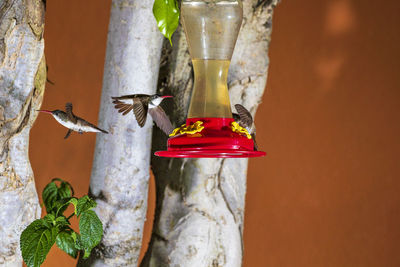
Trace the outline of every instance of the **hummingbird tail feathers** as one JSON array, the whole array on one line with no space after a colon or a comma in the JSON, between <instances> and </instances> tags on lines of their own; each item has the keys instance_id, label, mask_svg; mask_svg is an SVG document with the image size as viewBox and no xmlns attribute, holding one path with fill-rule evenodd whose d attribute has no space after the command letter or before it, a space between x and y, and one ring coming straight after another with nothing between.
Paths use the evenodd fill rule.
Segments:
<instances>
[{"instance_id":1,"label":"hummingbird tail feathers","mask_svg":"<svg viewBox=\"0 0 400 267\"><path fill-rule=\"evenodd\" d=\"M107 134L110 133L106 131L97 127L95 127L95 128L103 133Z\"/></svg>"},{"instance_id":2,"label":"hummingbird tail feathers","mask_svg":"<svg viewBox=\"0 0 400 267\"><path fill-rule=\"evenodd\" d=\"M108 134L108 132L102 129L101 129L95 125L92 124L88 122L86 122L86 125L92 128L92 129L96 129L98 131L103 133ZM92 132L97 132L95 131L89 131Z\"/></svg>"}]
</instances>

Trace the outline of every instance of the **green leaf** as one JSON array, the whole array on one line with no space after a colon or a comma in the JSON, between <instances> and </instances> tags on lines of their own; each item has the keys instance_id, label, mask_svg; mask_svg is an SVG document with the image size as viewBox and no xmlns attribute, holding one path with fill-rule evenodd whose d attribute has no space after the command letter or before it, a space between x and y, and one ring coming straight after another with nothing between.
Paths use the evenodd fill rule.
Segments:
<instances>
[{"instance_id":1,"label":"green leaf","mask_svg":"<svg viewBox=\"0 0 400 267\"><path fill-rule=\"evenodd\" d=\"M54 206L54 203L57 201L58 197L58 189L55 183L54 182L50 182L44 189L42 193L42 197L44 204L46 208L47 213L51 212Z\"/></svg>"},{"instance_id":2,"label":"green leaf","mask_svg":"<svg viewBox=\"0 0 400 267\"><path fill-rule=\"evenodd\" d=\"M77 235L75 245L75 247L79 250L84 250L84 254L83 258L86 259L89 257L91 252L92 248L85 248L85 246L83 245L81 236L78 233Z\"/></svg>"},{"instance_id":3,"label":"green leaf","mask_svg":"<svg viewBox=\"0 0 400 267\"><path fill-rule=\"evenodd\" d=\"M85 248L85 247L82 242L82 238L81 235L77 234L75 243L75 247L80 250L83 250L84 254L83 253L83 258L85 259L89 258L90 254L90 253L92 250L92 248Z\"/></svg>"},{"instance_id":4,"label":"green leaf","mask_svg":"<svg viewBox=\"0 0 400 267\"><path fill-rule=\"evenodd\" d=\"M20 237L20 247L22 255L24 261L28 267L37 267L41 265L45 259L50 249L55 242L58 231L57 227L50 225L43 219L38 219L31 223L22 233Z\"/></svg>"},{"instance_id":5,"label":"green leaf","mask_svg":"<svg viewBox=\"0 0 400 267\"><path fill-rule=\"evenodd\" d=\"M153 13L155 18L157 22L157 25L160 31L165 37L169 39L171 45L172 47L172 43L171 38L173 34L177 28L179 23L179 10L178 5L176 0L155 0L153 7Z\"/></svg>"},{"instance_id":6,"label":"green leaf","mask_svg":"<svg viewBox=\"0 0 400 267\"><path fill-rule=\"evenodd\" d=\"M55 212L56 216L58 216L64 213L64 212L68 207L71 202L71 201L73 198L68 197L56 201L54 205L53 209Z\"/></svg>"},{"instance_id":7,"label":"green leaf","mask_svg":"<svg viewBox=\"0 0 400 267\"><path fill-rule=\"evenodd\" d=\"M97 206L96 202L90 198L86 195L85 196L81 198L77 201L76 210L76 215L79 216L84 212L92 209Z\"/></svg>"},{"instance_id":8,"label":"green leaf","mask_svg":"<svg viewBox=\"0 0 400 267\"><path fill-rule=\"evenodd\" d=\"M47 213L53 212L57 213L59 212L63 213L68 205L60 207L59 201L61 204L65 204L74 194L72 186L67 182L63 181L63 180L58 178L54 178L44 189L42 193L42 197ZM54 181L60 181L60 186L58 187Z\"/></svg>"},{"instance_id":9,"label":"green leaf","mask_svg":"<svg viewBox=\"0 0 400 267\"><path fill-rule=\"evenodd\" d=\"M72 231L62 231L57 235L56 242L57 246L69 255L74 258L76 258L78 250L77 249L75 246L76 238L76 233Z\"/></svg>"},{"instance_id":10,"label":"green leaf","mask_svg":"<svg viewBox=\"0 0 400 267\"><path fill-rule=\"evenodd\" d=\"M76 235L75 246L78 250L83 250L84 248L83 243L82 245L82 240L80 234L77 233Z\"/></svg>"},{"instance_id":11,"label":"green leaf","mask_svg":"<svg viewBox=\"0 0 400 267\"><path fill-rule=\"evenodd\" d=\"M68 182L64 181L62 181L58 190L59 196L62 198L68 198L73 196L73 191L72 187Z\"/></svg>"},{"instance_id":12,"label":"green leaf","mask_svg":"<svg viewBox=\"0 0 400 267\"><path fill-rule=\"evenodd\" d=\"M70 224L65 216L61 216L57 217L55 221L57 227L58 225L59 229L63 229L65 228L64 226L70 225Z\"/></svg>"},{"instance_id":13,"label":"green leaf","mask_svg":"<svg viewBox=\"0 0 400 267\"><path fill-rule=\"evenodd\" d=\"M72 203L74 206L74 210L75 214L77 214L77 210L78 200L79 199L73 198L69 200L69 203Z\"/></svg>"},{"instance_id":14,"label":"green leaf","mask_svg":"<svg viewBox=\"0 0 400 267\"><path fill-rule=\"evenodd\" d=\"M86 250L90 250L99 244L103 234L103 229L102 224L100 220L94 211L89 210L82 213L80 217L79 224L80 236L79 241L82 246L85 250L86 255Z\"/></svg>"},{"instance_id":15,"label":"green leaf","mask_svg":"<svg viewBox=\"0 0 400 267\"><path fill-rule=\"evenodd\" d=\"M42 218L42 221L45 226L49 228L51 228L55 226L55 216L52 214L47 214L46 216Z\"/></svg>"}]
</instances>

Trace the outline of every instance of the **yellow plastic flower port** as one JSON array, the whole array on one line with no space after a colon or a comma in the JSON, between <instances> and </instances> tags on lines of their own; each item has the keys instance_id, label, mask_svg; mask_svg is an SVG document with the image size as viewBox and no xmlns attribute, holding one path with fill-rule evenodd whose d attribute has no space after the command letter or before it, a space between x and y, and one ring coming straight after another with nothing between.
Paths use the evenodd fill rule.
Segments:
<instances>
[{"instance_id":1,"label":"yellow plastic flower port","mask_svg":"<svg viewBox=\"0 0 400 267\"><path fill-rule=\"evenodd\" d=\"M194 124L190 125L183 124L182 126L175 129L174 130L169 136L172 137L177 135L186 134L194 134L200 132L204 129L203 122L201 121L196 121Z\"/></svg>"},{"instance_id":2,"label":"yellow plastic flower port","mask_svg":"<svg viewBox=\"0 0 400 267\"><path fill-rule=\"evenodd\" d=\"M231 128L233 132L242 134L246 135L248 139L252 139L252 137L246 129L242 127L236 122L232 122L231 124Z\"/></svg>"}]
</instances>

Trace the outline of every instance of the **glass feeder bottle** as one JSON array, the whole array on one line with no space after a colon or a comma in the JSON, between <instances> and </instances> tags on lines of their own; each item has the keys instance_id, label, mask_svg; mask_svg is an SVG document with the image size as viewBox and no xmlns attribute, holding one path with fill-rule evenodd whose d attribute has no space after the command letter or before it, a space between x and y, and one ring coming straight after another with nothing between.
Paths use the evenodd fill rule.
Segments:
<instances>
[{"instance_id":1,"label":"glass feeder bottle","mask_svg":"<svg viewBox=\"0 0 400 267\"><path fill-rule=\"evenodd\" d=\"M245 129L240 133L234 131L231 125L233 121L227 83L228 73L230 62L243 18L242 4L240 0L181 0L181 17L186 36L194 70L194 86L191 98L186 124L175 130L168 142L168 151L158 151L155 155L170 157L247 157L262 156L266 153L259 151L254 151L254 144L249 134L244 133Z\"/></svg>"},{"instance_id":2,"label":"glass feeder bottle","mask_svg":"<svg viewBox=\"0 0 400 267\"><path fill-rule=\"evenodd\" d=\"M232 116L227 85L227 79L230 61L242 21L242 6L241 2L237 0L209 1L199 1L187 0L182 2L181 8L182 22L185 31L194 70L194 87L188 114L188 118L203 118L207 117L224 118L231 118Z\"/></svg>"}]
</instances>

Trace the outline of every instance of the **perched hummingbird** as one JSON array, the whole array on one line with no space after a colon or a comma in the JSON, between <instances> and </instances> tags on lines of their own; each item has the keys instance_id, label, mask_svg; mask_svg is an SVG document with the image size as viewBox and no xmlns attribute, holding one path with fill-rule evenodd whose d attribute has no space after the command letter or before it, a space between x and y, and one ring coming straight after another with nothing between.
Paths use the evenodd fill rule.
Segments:
<instances>
[{"instance_id":1,"label":"perched hummingbird","mask_svg":"<svg viewBox=\"0 0 400 267\"><path fill-rule=\"evenodd\" d=\"M256 141L256 130L254 122L251 113L243 106L239 104L235 104L235 108L238 113L239 114L233 113L232 114L233 118L241 127L245 128L249 132L252 137L254 144L254 150L258 150L258 147Z\"/></svg>"},{"instance_id":2,"label":"perched hummingbird","mask_svg":"<svg viewBox=\"0 0 400 267\"><path fill-rule=\"evenodd\" d=\"M157 125L162 131L168 135L173 131L173 127L168 117L165 112L159 104L164 100L162 99L174 97L172 96L161 96L157 94L153 95L139 94L132 95L126 95L118 97L112 97L115 108L123 115L127 115L132 109L139 126L143 127L146 121L147 113L149 113Z\"/></svg>"},{"instance_id":3,"label":"perched hummingbird","mask_svg":"<svg viewBox=\"0 0 400 267\"><path fill-rule=\"evenodd\" d=\"M66 103L65 110L67 111L57 110L50 111L48 110L39 110L37 111L42 112L50 114L61 124L69 129L64 139L67 139L70 135L72 131L75 131L81 134L84 132L102 132L108 134L108 132L99 128L96 126L77 116L73 114L72 109L73 108L72 103Z\"/></svg>"}]
</instances>

